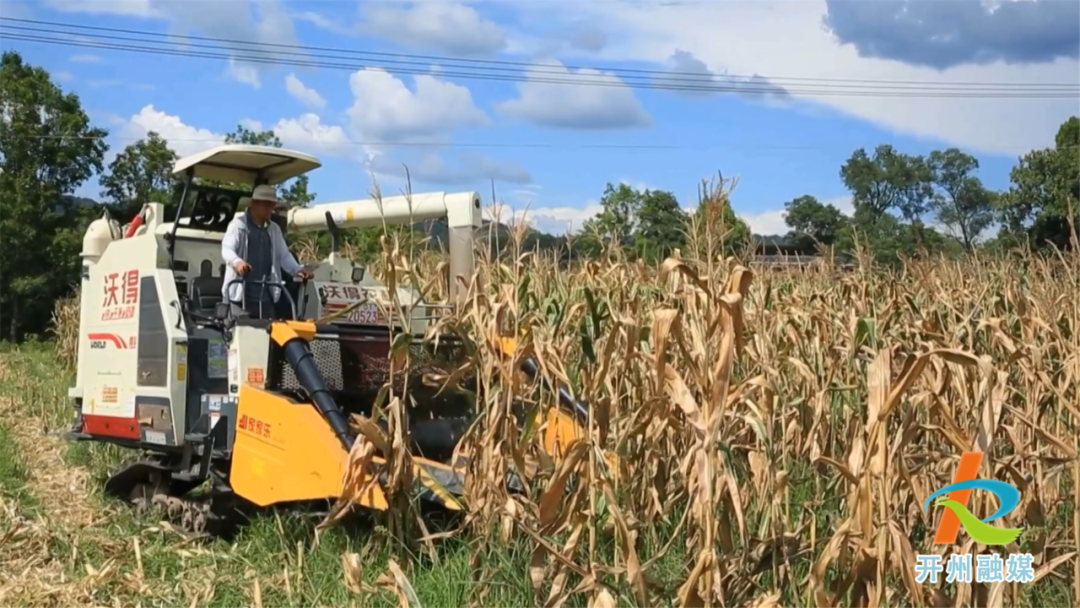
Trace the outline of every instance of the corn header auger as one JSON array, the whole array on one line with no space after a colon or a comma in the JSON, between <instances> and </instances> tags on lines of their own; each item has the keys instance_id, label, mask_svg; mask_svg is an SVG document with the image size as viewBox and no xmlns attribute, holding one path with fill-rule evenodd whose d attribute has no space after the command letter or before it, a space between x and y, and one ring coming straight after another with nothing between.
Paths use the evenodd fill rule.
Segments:
<instances>
[{"instance_id":1,"label":"corn header auger","mask_svg":"<svg viewBox=\"0 0 1080 608\"><path fill-rule=\"evenodd\" d=\"M138 459L106 479L105 492L145 508L156 504L189 532L217 534L231 531L246 508L341 498L350 449L357 436L348 424L352 414L369 415L383 386L458 367L465 350L450 336L431 342L422 339L442 307L453 306L463 295L460 281L450 280L451 302L438 304L422 302L417 293L401 287L394 296L363 268L337 254L338 229L439 219L449 224L449 278L471 279L474 269L474 235L482 223L480 196L474 192L430 193L293 208L275 219L289 231L330 231L331 254L312 269L313 277L301 283L277 284L289 305L291 318L264 320L237 313L222 297L224 269L220 246L227 226L256 185L276 185L320 167L317 158L287 149L227 144L177 161L173 172L185 181L175 218L165 218L162 204L150 203L124 228L106 215L91 224L84 238L77 380L69 392L78 415L69 439L112 443L138 452ZM467 398L418 383L408 385L412 402L409 433L418 496L451 509L459 509L467 456L454 451L475 415ZM560 406L548 412L544 444L548 450L580 433L588 409L561 387ZM402 335L409 335L410 369L391 372L388 355ZM357 502L374 509L388 508L378 483ZM208 186L208 181L242 184L247 191ZM536 363L526 359L522 370L536 378ZM377 453L372 474L384 480ZM400 304L402 314L386 313Z\"/></svg>"}]
</instances>

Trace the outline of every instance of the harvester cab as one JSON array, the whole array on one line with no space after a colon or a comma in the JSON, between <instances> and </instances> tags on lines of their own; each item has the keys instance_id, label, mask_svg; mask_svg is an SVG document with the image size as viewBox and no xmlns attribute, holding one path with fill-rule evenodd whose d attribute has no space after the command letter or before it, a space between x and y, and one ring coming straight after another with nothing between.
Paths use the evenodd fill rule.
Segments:
<instances>
[{"instance_id":1,"label":"harvester cab","mask_svg":"<svg viewBox=\"0 0 1080 608\"><path fill-rule=\"evenodd\" d=\"M177 161L174 171L185 183L175 218L166 218L161 203L148 203L126 228L105 216L91 224L84 237L77 379L69 393L79 414L69 439L113 443L142 452L140 459L112 475L104 484L107 493L143 506L157 504L198 533L229 524L236 503L266 505L340 497L355 432L348 425L352 414L370 415L382 388L410 379L410 434L418 495L457 510L465 470L457 444L473 419L466 397L418 382L428 373L445 373L460 364L459 342L449 339L425 342L421 339L439 306L453 306L463 282L451 279L451 302L427 305L416 292L400 287L395 297L369 273L332 249L328 259L314 266L312 278L299 284L276 284L290 312L273 320L237 315L222 297L225 271L220 245L227 227L255 186L280 184L321 166L315 157L285 149L244 145L224 145ZM286 210L278 219L290 231L329 230L336 244L338 229L438 219L448 222L450 278L472 279L474 259L473 235L482 224L480 196L473 192L437 193L338 202ZM564 435L573 434L584 406L561 394L573 407L553 421ZM359 502L371 508L386 509L386 499L376 482ZM391 366L391 348L409 347L408 370ZM371 474L381 479L379 454Z\"/></svg>"}]
</instances>

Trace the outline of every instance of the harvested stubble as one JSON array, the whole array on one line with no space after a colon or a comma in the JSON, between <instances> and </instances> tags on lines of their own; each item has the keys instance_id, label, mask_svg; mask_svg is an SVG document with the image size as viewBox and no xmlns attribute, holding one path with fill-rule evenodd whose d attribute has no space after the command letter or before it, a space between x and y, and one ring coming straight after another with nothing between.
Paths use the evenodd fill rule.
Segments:
<instances>
[{"instance_id":1,"label":"harvested stubble","mask_svg":"<svg viewBox=\"0 0 1080 608\"><path fill-rule=\"evenodd\" d=\"M568 270L541 256L522 253L484 262L462 313L443 321L443 328L469 340L482 390L481 415L465 441L472 456L465 500L468 514L457 534L470 548L468 604L507 603L498 585L518 576L532 581L533 596L512 600L539 605L639 606L802 605L935 606L1080 605L1077 428L1080 418L1080 278L1076 261L1024 259L923 260L893 272L864 268L845 275L826 267L801 272L771 271L755 276L732 260L669 259L658 269L611 259ZM959 547L936 547L930 541L941 512L923 513L922 504L930 492L949 483L961 450L986 451L981 476L1006 480L1021 488L1021 506L995 526L1026 528L1015 548L1035 555L1035 584L918 584L912 576L916 553L990 552L961 535ZM408 456L402 450L408 395L391 395L378 414L388 419L388 433L370 429L353 451L358 465L374 445L390 446L392 513L379 516L403 553L372 575L358 551L346 550L334 582L363 604L377 597L407 606L422 601L424 568L440 568L441 544L399 489L408 487ZM534 355L547 375L569 384L592 406L589 438L572 445L554 463L537 451L535 426L521 434L512 422L509 404L521 400L551 407L554 400L514 373L514 362L498 355L495 336L522 335L518 357ZM420 279L439 274L387 244L382 273L386 282L409 281L439 294L447 286ZM291 581L287 576L245 582L251 604ZM509 495L502 482L509 465L526 472L527 496ZM969 508L982 518L997 508L984 493L974 493ZM612 469L604 451L618 453L618 468ZM171 594L177 601L215 597ZM110 587L129 601L132 592ZM6 410L30 405L5 402Z\"/></svg>"}]
</instances>

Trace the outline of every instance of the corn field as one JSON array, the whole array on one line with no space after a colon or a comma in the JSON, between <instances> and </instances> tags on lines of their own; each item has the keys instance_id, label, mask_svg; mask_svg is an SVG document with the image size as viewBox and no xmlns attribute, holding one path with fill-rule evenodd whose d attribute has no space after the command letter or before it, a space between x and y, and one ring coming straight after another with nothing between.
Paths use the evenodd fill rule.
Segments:
<instances>
[{"instance_id":1,"label":"corn field","mask_svg":"<svg viewBox=\"0 0 1080 608\"><path fill-rule=\"evenodd\" d=\"M460 335L472 355L463 365L479 376L478 416L462 445L470 455L463 521L448 531L432 534L407 496L412 479L407 447L408 395L391 394L376 415L387 419L386 431L360 420L346 490L361 493L362 470L379 445L388 456L390 511L377 517L403 549L376 583L361 582L362 558L354 552L343 553L340 582L359 597L387 591L404 606L417 605L407 555L436 555L444 537L465 537L473 545L471 605L490 605L494 580L527 576L536 606L963 606L1080 605L1080 460L1080 266L1075 259L1024 257L910 261L898 270L882 270L865 261L852 273L824 265L807 270L754 270L720 253L723 230L714 226L693 231L688 247L656 267L626 260L619 252L570 268L538 254L511 247L503 256L483 259L463 305L432 332ZM1025 529L1010 547L980 547L962 532L954 546L931 544L944 508L922 508L929 494L951 483L962 451L985 452L979 477L1001 479L1021 489L1021 505L993 526ZM1032 553L1034 583L917 583L916 554ZM523 357L534 357L544 375L568 387L591 407L587 433L551 456L539 449L543 412L557 400L516 371ZM436 257L399 250L388 240L378 272L388 285L410 282L438 299L448 293ZM76 347L73 310L60 305L57 314L60 357L70 360ZM496 546L523 546L525 571L504 573L505 564L489 558ZM998 508L992 494L974 491L967 508L982 519ZM521 429L510 411L515 402L530 404L533 420ZM510 494L503 480L511 467L523 477L527 492ZM675 582L660 581L653 571L676 556ZM323 524L326 529L349 510L346 495ZM503 336L518 337L518 349L509 357L498 346Z\"/></svg>"}]
</instances>

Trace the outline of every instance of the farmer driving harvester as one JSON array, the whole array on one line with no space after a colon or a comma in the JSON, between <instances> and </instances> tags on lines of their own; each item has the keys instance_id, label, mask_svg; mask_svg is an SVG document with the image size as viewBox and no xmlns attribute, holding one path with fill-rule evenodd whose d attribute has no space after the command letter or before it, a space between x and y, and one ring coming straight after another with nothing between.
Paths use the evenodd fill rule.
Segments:
<instances>
[{"instance_id":1,"label":"farmer driving harvester","mask_svg":"<svg viewBox=\"0 0 1080 608\"><path fill-rule=\"evenodd\" d=\"M274 211L283 206L278 203L275 188L269 184L255 187L245 213L233 219L228 226L223 238L221 251L226 267L223 284L223 298L232 305L234 314L246 314L253 318L265 319L275 315L275 308L281 298L282 270L301 281L311 277L311 270L301 266L289 250L281 228L272 218ZM241 277L249 279L243 283L235 282Z\"/></svg>"}]
</instances>

